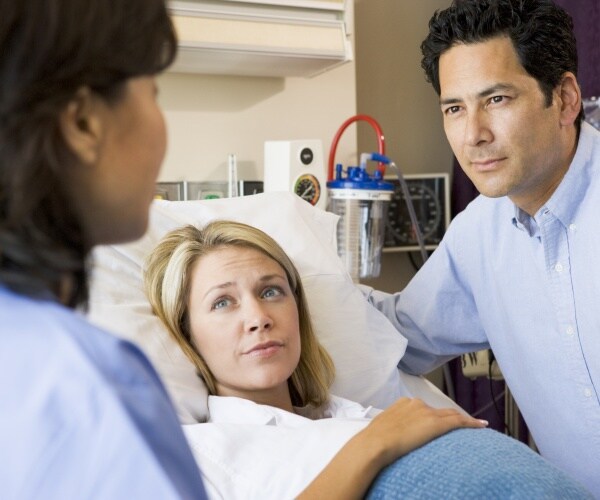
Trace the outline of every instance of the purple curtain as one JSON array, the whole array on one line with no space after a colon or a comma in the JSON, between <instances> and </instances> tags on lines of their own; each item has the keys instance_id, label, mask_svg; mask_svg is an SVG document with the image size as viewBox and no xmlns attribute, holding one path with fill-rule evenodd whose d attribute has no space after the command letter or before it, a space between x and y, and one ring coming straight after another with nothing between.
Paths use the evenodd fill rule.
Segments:
<instances>
[{"instance_id":1,"label":"purple curtain","mask_svg":"<svg viewBox=\"0 0 600 500\"><path fill-rule=\"evenodd\" d=\"M582 90L583 97L600 96L600 0L555 0L556 4L562 6L573 18L577 43L579 59L578 79ZM491 427L500 431L504 430L504 401L501 397L497 402L497 410L492 403L492 393L496 398L504 389L504 383L480 378L473 381L463 377L459 358L450 363L457 403L471 413L487 407L485 411L478 413L478 417L488 419ZM452 190L452 216L462 211L471 200L476 197L478 193L475 187L467 177L454 158ZM525 441L527 432L522 421L520 438Z\"/></svg>"},{"instance_id":2,"label":"purple curtain","mask_svg":"<svg viewBox=\"0 0 600 500\"><path fill-rule=\"evenodd\" d=\"M582 91L583 97L600 96L600 0L555 0L555 3L564 8L573 18L579 58L578 78Z\"/></svg>"}]
</instances>

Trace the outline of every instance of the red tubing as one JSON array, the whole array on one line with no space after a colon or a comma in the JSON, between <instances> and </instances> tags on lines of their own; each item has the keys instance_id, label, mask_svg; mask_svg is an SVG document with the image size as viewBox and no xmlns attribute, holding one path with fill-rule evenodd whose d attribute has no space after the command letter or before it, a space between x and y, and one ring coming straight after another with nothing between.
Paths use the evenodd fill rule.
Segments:
<instances>
[{"instance_id":1,"label":"red tubing","mask_svg":"<svg viewBox=\"0 0 600 500\"><path fill-rule=\"evenodd\" d=\"M360 114L351 117L342 124L335 135L331 145L328 164L328 181L334 180L334 164L336 151L339 140L342 134L349 125L357 121L366 121L371 125L377 134L378 148L378 153L385 156L385 142L383 133L381 128L377 121L369 115ZM377 169L383 176L385 172L385 165L379 162Z\"/></svg>"}]
</instances>

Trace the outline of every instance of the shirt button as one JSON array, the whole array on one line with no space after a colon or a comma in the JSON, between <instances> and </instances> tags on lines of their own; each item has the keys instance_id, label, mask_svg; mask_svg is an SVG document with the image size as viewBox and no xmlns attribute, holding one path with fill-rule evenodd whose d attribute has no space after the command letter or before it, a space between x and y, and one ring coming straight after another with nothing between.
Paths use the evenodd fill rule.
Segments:
<instances>
[{"instance_id":1,"label":"shirt button","mask_svg":"<svg viewBox=\"0 0 600 500\"><path fill-rule=\"evenodd\" d=\"M575 232L577 228L576 224L573 223L569 225L569 228L571 232Z\"/></svg>"},{"instance_id":2,"label":"shirt button","mask_svg":"<svg viewBox=\"0 0 600 500\"><path fill-rule=\"evenodd\" d=\"M568 326L566 329L566 331L567 335L572 336L574 333L574 328L572 326Z\"/></svg>"},{"instance_id":3,"label":"shirt button","mask_svg":"<svg viewBox=\"0 0 600 500\"><path fill-rule=\"evenodd\" d=\"M584 394L586 397L590 397L592 396L592 392L591 389L587 388L584 390Z\"/></svg>"},{"instance_id":4,"label":"shirt button","mask_svg":"<svg viewBox=\"0 0 600 500\"><path fill-rule=\"evenodd\" d=\"M561 273L563 271L563 267L561 263L559 261L554 267L554 268L557 273Z\"/></svg>"}]
</instances>

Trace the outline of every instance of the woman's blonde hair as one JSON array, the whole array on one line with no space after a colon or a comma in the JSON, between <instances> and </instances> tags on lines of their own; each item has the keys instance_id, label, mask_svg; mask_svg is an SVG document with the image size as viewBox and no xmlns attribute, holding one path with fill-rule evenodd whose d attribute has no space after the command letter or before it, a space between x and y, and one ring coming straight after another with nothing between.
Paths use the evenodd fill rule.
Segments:
<instances>
[{"instance_id":1,"label":"woman's blonde hair","mask_svg":"<svg viewBox=\"0 0 600 500\"><path fill-rule=\"evenodd\" d=\"M301 345L300 361L288 381L293 406L311 405L319 406L328 401L329 391L335 372L333 363L329 355L319 342L314 332L303 287L298 271L290 259L276 241L260 230L248 225L236 222L222 220L211 222L202 229L189 225L169 232L147 258L144 276L146 293L154 311L191 361L206 384L210 394L216 395L216 383L212 373L194 344L190 329L190 323L188 310L192 267L196 261L211 252L224 247L238 247L255 249L278 263L284 270L297 304Z\"/></svg>"}]
</instances>

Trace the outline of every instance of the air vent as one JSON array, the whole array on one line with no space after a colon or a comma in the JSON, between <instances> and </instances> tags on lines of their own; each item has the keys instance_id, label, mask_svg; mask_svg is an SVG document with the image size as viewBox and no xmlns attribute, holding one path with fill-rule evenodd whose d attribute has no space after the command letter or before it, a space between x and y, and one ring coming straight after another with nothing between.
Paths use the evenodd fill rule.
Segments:
<instances>
[{"instance_id":1,"label":"air vent","mask_svg":"<svg viewBox=\"0 0 600 500\"><path fill-rule=\"evenodd\" d=\"M285 6L274 0L270 2L237 2L223 0L215 1L171 2L169 6L179 39L179 55L171 70L175 72L276 77L297 76L312 76L352 59L352 48L346 31L344 2L339 0L319 1L287 2Z\"/></svg>"}]
</instances>

